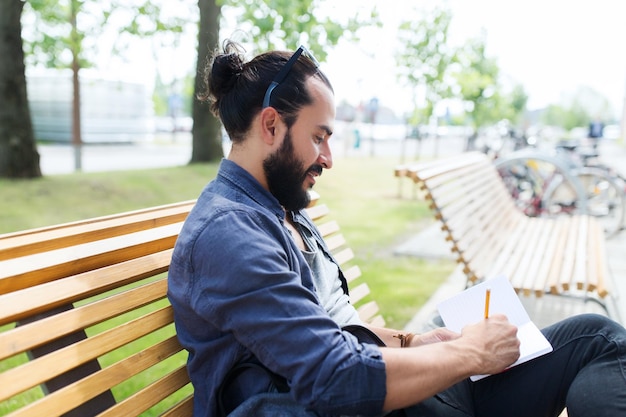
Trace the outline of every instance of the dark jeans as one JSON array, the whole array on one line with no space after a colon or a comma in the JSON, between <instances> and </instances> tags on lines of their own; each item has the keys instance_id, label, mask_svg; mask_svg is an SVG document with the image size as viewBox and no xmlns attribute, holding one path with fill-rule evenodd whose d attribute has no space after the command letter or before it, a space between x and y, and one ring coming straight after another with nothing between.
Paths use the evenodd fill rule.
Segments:
<instances>
[{"instance_id":1,"label":"dark jeans","mask_svg":"<svg viewBox=\"0 0 626 417\"><path fill-rule=\"evenodd\" d=\"M557 417L567 405L569 417L609 417L626 416L626 330L620 325L602 316L596 315L581 315L570 318L546 328L543 332L553 345L554 352L513 368L501 374L492 376L476 382L465 381L454 386L435 397L402 411L398 415L414 416L477 417Z\"/></svg>"}]
</instances>

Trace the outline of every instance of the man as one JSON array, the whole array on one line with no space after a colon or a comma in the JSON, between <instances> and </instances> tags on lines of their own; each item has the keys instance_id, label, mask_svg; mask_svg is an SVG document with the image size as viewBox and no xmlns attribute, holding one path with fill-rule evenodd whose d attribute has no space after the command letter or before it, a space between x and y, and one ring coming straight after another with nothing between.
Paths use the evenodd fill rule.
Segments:
<instances>
[{"instance_id":1,"label":"man","mask_svg":"<svg viewBox=\"0 0 626 417\"><path fill-rule=\"evenodd\" d=\"M194 416L278 416L402 415L415 416L557 416L567 402L571 416L614 416L626 413L626 330L617 324L600 316L576 317L545 330L555 352L501 373L520 356L516 328L500 315L466 327L460 335L441 329L422 335L404 335L391 329L365 328L347 301L347 285L314 226L302 210L308 203L308 191L333 163L329 143L333 130L335 111L332 86L304 47L291 54L270 51L246 62L235 44L227 43L222 54L216 54L207 69L208 99L233 142L230 154L222 162L216 179L206 187L184 225L174 250L169 275L169 297L174 308L178 338L189 353L188 368L194 388ZM473 383L469 375L498 374Z\"/></svg>"}]
</instances>

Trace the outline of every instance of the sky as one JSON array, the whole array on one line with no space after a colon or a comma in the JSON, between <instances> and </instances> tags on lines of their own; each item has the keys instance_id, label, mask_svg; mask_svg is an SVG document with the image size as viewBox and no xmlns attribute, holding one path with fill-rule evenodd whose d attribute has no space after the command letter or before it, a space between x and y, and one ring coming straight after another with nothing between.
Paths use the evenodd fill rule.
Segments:
<instances>
[{"instance_id":1,"label":"sky","mask_svg":"<svg viewBox=\"0 0 626 417\"><path fill-rule=\"evenodd\" d=\"M528 108L533 109L561 103L563 97L574 93L579 86L590 87L609 99L616 117L622 113L626 91L626 2L621 0L403 0L327 0L321 12L342 19L355 15L357 11L376 6L383 22L383 28L361 28L359 44L342 42L330 52L322 67L333 83L338 101L346 100L353 105L377 96L381 103L401 113L412 99L407 89L398 82L395 65L396 31L400 21L419 16L414 8L445 4L452 10L453 17L450 28L450 41L458 45L486 30L487 55L497 60L502 76L511 82L522 84L529 96ZM189 39L173 51L162 47L157 55L160 74L166 82L194 71L195 63L195 39ZM132 54L138 60L129 62L132 71L125 70L125 76L145 80L154 75L154 56L144 50L138 50Z\"/></svg>"},{"instance_id":2,"label":"sky","mask_svg":"<svg viewBox=\"0 0 626 417\"><path fill-rule=\"evenodd\" d=\"M407 0L381 1L370 0L378 7L383 25L382 30L364 34L358 46L342 43L329 57L326 69L334 83L337 96L358 97L367 100L374 95L394 109L394 102L410 99L407 89L399 86L395 75L394 48L396 28L401 20L406 20L415 4L447 4L453 15L449 33L451 43L459 45L486 30L486 55L495 58L501 70L502 76L512 82L521 83L529 95L528 107L532 109L560 103L563 97L574 93L579 86L589 86L610 100L616 114L621 114L626 90L626 2L615 0L580 1L576 0L485 0L411 1ZM339 3L348 9L364 2L344 1Z\"/></svg>"}]
</instances>

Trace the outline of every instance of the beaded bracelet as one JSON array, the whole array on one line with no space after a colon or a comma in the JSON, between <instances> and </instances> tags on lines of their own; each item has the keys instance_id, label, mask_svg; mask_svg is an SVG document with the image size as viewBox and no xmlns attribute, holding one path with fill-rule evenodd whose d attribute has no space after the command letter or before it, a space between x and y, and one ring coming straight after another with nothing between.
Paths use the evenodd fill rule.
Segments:
<instances>
[{"instance_id":1,"label":"beaded bracelet","mask_svg":"<svg viewBox=\"0 0 626 417\"><path fill-rule=\"evenodd\" d=\"M401 347L402 348L408 347L410 346L410 342L412 338L414 335L413 333L408 333L406 334L397 334L392 336L399 339L400 339Z\"/></svg>"}]
</instances>

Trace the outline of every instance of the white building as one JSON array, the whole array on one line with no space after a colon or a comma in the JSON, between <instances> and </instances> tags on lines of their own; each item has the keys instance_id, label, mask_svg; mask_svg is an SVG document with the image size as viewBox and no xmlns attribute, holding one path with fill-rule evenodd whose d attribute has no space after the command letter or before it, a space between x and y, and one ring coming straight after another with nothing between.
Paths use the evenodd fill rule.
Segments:
<instances>
[{"instance_id":1,"label":"white building","mask_svg":"<svg viewBox=\"0 0 626 417\"><path fill-rule=\"evenodd\" d=\"M154 131L153 104L147 87L143 84L93 78L81 75L80 79L82 136L83 143L134 142L149 139ZM27 89L32 120L36 139L44 141L65 142L72 142L71 126L72 104L72 80L70 71L47 71L43 73L27 74Z\"/></svg>"}]
</instances>

